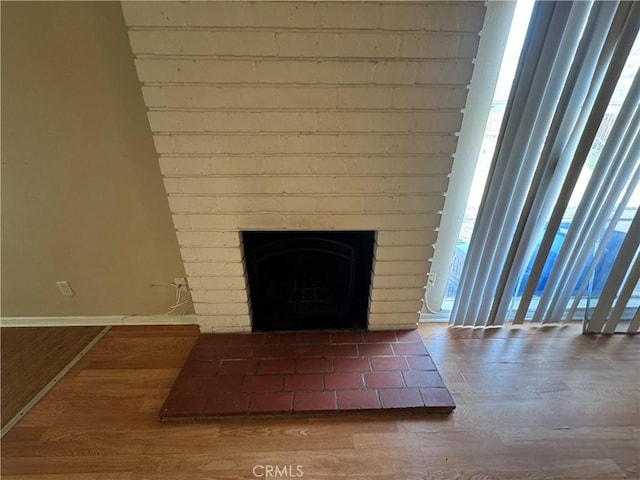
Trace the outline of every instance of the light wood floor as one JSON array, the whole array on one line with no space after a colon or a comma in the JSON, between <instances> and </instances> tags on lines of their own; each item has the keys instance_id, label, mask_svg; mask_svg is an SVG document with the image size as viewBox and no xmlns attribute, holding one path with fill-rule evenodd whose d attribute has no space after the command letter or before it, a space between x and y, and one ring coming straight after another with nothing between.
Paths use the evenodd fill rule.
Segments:
<instances>
[{"instance_id":1,"label":"light wood floor","mask_svg":"<svg viewBox=\"0 0 640 480\"><path fill-rule=\"evenodd\" d=\"M255 465L292 466L294 476L299 464L306 479L396 480L401 479L511 480L522 479L638 479L640 475L640 337L617 336L583 336L573 327L499 329L491 330L453 330L427 325L419 329L459 407L449 416L421 417L397 415L374 417L238 420L202 424L159 423L158 410L197 334L191 327L114 327L35 408L4 437L2 444L2 479L66 480L165 479L177 480L252 479Z\"/></svg>"},{"instance_id":2,"label":"light wood floor","mask_svg":"<svg viewBox=\"0 0 640 480\"><path fill-rule=\"evenodd\" d=\"M24 407L59 373L102 331L103 327L48 327L44 328L0 328L1 349L1 422L2 428Z\"/></svg>"}]
</instances>

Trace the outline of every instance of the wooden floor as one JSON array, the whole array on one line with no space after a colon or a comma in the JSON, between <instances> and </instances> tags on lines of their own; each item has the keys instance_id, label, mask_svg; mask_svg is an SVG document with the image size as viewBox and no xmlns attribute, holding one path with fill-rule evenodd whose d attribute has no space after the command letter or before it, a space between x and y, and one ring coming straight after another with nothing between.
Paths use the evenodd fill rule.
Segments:
<instances>
[{"instance_id":1,"label":"wooden floor","mask_svg":"<svg viewBox=\"0 0 640 480\"><path fill-rule=\"evenodd\" d=\"M1 349L1 422L2 428L24 407L59 373L102 331L104 327L48 327L44 328L4 328L0 329Z\"/></svg>"},{"instance_id":2,"label":"wooden floor","mask_svg":"<svg viewBox=\"0 0 640 480\"><path fill-rule=\"evenodd\" d=\"M369 417L239 420L194 424L160 423L157 413L198 333L191 327L114 327L25 418L4 437L2 444L2 479L65 480L165 479L180 480L275 478L275 467L306 479L396 480L401 479L511 480L522 479L640 479L640 373L640 336L581 336L579 328L565 327L476 330L422 326L420 331L459 407L450 416L373 416Z\"/></svg>"}]
</instances>

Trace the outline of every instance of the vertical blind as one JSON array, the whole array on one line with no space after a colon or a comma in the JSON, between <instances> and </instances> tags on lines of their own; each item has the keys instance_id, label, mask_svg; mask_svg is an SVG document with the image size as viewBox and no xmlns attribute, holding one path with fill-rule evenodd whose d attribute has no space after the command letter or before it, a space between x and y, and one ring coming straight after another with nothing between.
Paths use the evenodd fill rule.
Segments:
<instances>
[{"instance_id":1,"label":"vertical blind","mask_svg":"<svg viewBox=\"0 0 640 480\"><path fill-rule=\"evenodd\" d=\"M573 319L593 277L596 263L610 253L606 247L640 179L640 110L640 77L637 70L598 156L587 186L568 226L563 224L567 208L586 161L593 156L593 145L637 36L640 23L640 2L590 2L536 2L508 102L451 315L451 324L482 326L499 325L507 321L520 324L526 319L545 323ZM584 324L585 331L612 333L624 312L640 276L640 221L636 212L615 259L592 315ZM636 313L627 330L637 332L640 321ZM554 248L560 229L566 232L559 248ZM546 278L541 292L539 283L544 271ZM526 282L522 283L526 269Z\"/></svg>"}]
</instances>

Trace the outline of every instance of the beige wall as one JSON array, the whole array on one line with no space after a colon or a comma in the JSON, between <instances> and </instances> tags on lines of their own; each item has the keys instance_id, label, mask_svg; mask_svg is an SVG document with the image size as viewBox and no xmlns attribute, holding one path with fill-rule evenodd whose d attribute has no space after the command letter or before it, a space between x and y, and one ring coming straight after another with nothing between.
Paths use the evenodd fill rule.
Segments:
<instances>
[{"instance_id":1,"label":"beige wall","mask_svg":"<svg viewBox=\"0 0 640 480\"><path fill-rule=\"evenodd\" d=\"M2 316L140 314L164 314L174 297L170 287L149 288L151 282L169 281L185 274L179 252L119 3L86 2L78 3L2 3ZM77 295L73 297L61 297L54 282L58 280L69 280Z\"/></svg>"}]
</instances>

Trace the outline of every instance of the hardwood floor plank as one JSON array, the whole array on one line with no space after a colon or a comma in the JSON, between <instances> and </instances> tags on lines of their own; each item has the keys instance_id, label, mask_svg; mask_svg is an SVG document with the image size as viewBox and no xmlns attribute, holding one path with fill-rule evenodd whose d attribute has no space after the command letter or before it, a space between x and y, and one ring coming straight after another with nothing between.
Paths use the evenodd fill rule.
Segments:
<instances>
[{"instance_id":1,"label":"hardwood floor plank","mask_svg":"<svg viewBox=\"0 0 640 480\"><path fill-rule=\"evenodd\" d=\"M302 466L305 478L327 480L583 480L639 478L640 464L640 351L638 339L585 336L575 327L520 327L516 329L450 329L429 325L419 331L459 406L453 414L424 417L388 414L383 416L235 419L197 423L159 422L158 412L198 334L190 327L115 327L2 439L2 479L32 480L143 480L232 480L252 478L255 465Z\"/></svg>"},{"instance_id":2,"label":"hardwood floor plank","mask_svg":"<svg viewBox=\"0 0 640 480\"><path fill-rule=\"evenodd\" d=\"M95 475L99 475L107 473L122 473L126 475L138 468L141 458L135 454L121 455L68 455L63 451L55 455L39 457L25 456L16 456L11 458L11 462L2 462L2 478L6 475L18 475L69 474L85 475L85 478L91 478Z\"/></svg>"},{"instance_id":3,"label":"hardwood floor plank","mask_svg":"<svg viewBox=\"0 0 640 480\"><path fill-rule=\"evenodd\" d=\"M2 428L14 417L102 331L104 327L44 327L40 328L0 328L1 374L2 389L0 410Z\"/></svg>"},{"instance_id":4,"label":"hardwood floor plank","mask_svg":"<svg viewBox=\"0 0 640 480\"><path fill-rule=\"evenodd\" d=\"M245 422L224 422L220 424L220 433L221 437L255 438L264 437L270 439L298 437L304 438L311 437L327 438L337 435L353 435L359 433L376 433L374 434L398 432L398 425L394 418L382 418L368 415L363 417L335 418L330 422L322 418L305 418L285 420L280 419L276 423L270 420L264 421L249 420Z\"/></svg>"},{"instance_id":5,"label":"hardwood floor plank","mask_svg":"<svg viewBox=\"0 0 640 480\"><path fill-rule=\"evenodd\" d=\"M448 466L435 465L431 467L431 480L488 480L499 479L524 480L609 480L626 479L625 473L611 460L602 460L594 461L590 460L570 461L560 464L529 466L523 466L518 459L512 462L487 462L484 457L477 457L460 464L458 473L452 474Z\"/></svg>"},{"instance_id":6,"label":"hardwood floor plank","mask_svg":"<svg viewBox=\"0 0 640 480\"><path fill-rule=\"evenodd\" d=\"M65 473L61 474L51 474L7 475L3 476L3 480L87 480L86 474L72 474ZM117 472L119 473L92 473L91 480L128 480L132 478L130 473Z\"/></svg>"}]
</instances>

